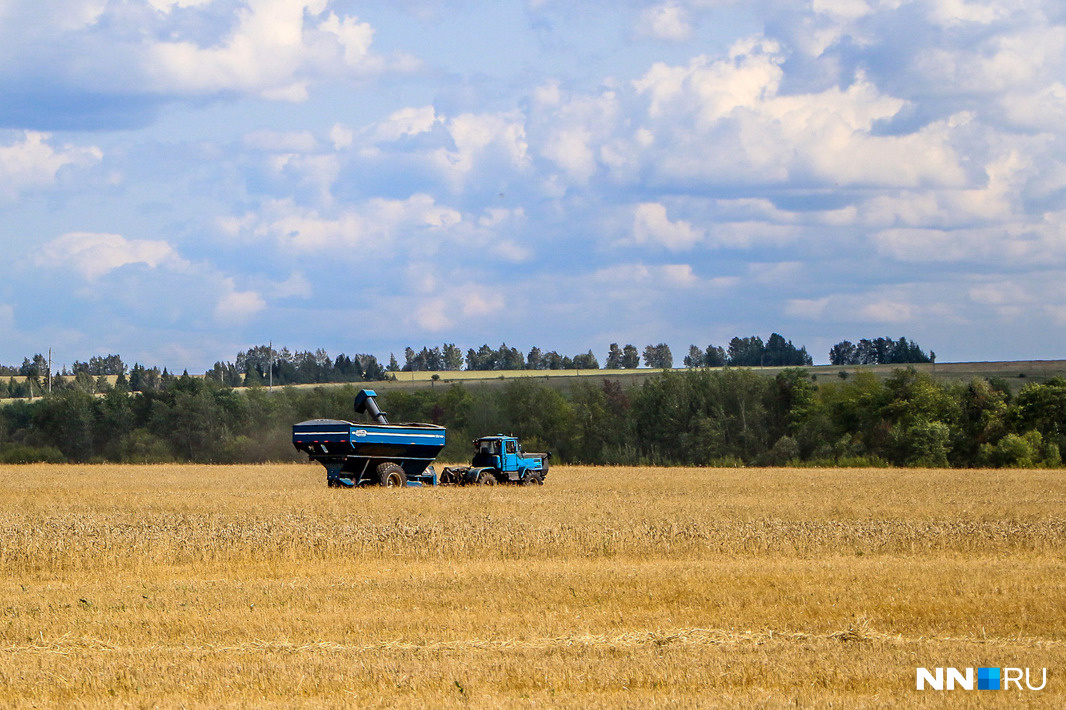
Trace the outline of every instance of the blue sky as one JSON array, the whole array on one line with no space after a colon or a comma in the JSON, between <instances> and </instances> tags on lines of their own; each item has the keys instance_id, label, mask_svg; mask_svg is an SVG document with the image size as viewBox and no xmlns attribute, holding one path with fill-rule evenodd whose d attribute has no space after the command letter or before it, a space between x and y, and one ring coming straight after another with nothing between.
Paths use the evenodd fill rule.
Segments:
<instances>
[{"instance_id":1,"label":"blue sky","mask_svg":"<svg viewBox=\"0 0 1066 710\"><path fill-rule=\"evenodd\" d=\"M678 362L690 343L725 345L732 336L783 334L826 363L830 346L843 339L908 336L945 361L1062 358L1066 312L1066 7L1057 2L1005 0L622 1L500 0L53 0L48 3L0 0L0 362L12 364L51 347L59 364L104 354L196 372L270 339L277 346L379 355L451 341L466 349L485 343L606 354L609 343L669 343Z\"/></svg>"}]
</instances>

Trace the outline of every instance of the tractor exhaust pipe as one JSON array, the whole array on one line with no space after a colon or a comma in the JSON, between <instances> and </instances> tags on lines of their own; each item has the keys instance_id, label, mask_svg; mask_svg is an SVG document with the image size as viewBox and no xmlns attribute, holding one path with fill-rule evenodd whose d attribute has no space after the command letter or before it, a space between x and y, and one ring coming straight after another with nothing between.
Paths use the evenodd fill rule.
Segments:
<instances>
[{"instance_id":1,"label":"tractor exhaust pipe","mask_svg":"<svg viewBox=\"0 0 1066 710\"><path fill-rule=\"evenodd\" d=\"M376 392L372 390L364 390L360 391L355 400L354 406L357 413L368 413L378 424L389 424L386 413L381 411L376 404Z\"/></svg>"}]
</instances>

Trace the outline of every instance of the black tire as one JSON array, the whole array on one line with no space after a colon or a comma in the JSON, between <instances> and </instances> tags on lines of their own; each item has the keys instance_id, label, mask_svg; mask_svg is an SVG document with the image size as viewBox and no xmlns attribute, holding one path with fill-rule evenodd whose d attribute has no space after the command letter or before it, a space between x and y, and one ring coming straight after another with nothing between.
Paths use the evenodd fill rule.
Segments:
<instances>
[{"instance_id":1,"label":"black tire","mask_svg":"<svg viewBox=\"0 0 1066 710\"><path fill-rule=\"evenodd\" d=\"M543 485L543 480L539 473L532 472L527 474L525 478L522 481L522 485L527 486L536 486Z\"/></svg>"},{"instance_id":2,"label":"black tire","mask_svg":"<svg viewBox=\"0 0 1066 710\"><path fill-rule=\"evenodd\" d=\"M390 462L386 462L379 465L376 470L379 485L386 488L405 487L407 483L407 478L403 469L397 464Z\"/></svg>"},{"instance_id":3,"label":"black tire","mask_svg":"<svg viewBox=\"0 0 1066 710\"><path fill-rule=\"evenodd\" d=\"M478 482L479 485L492 486L496 485L498 481L495 476L491 471L485 470L479 475Z\"/></svg>"}]
</instances>

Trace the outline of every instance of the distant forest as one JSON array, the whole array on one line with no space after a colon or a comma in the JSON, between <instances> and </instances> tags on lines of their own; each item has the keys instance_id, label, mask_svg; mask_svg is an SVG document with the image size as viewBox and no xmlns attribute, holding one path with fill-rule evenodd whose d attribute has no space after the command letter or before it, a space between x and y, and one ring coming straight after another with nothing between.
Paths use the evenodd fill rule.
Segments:
<instances>
[{"instance_id":1,"label":"distant forest","mask_svg":"<svg viewBox=\"0 0 1066 710\"><path fill-rule=\"evenodd\" d=\"M371 354L329 356L325 350L299 351L260 345L239 353L233 362L217 362L203 376L219 384L231 387L271 385L340 383L385 380L400 372L420 371L601 370L600 362L592 351L571 356L533 346L526 354L504 343L495 349L486 344L464 352L453 343L437 347L405 348L402 365L393 354L385 367ZM70 388L94 394L103 394L113 387L111 378L117 378L116 386L134 392L166 390L178 374L163 368L135 363L130 369L119 355L95 356L56 371L41 353L25 359L20 367L0 365L0 376L8 376L8 382L0 381L0 398L24 398ZM688 368L718 367L807 366L814 364L805 347L798 347L775 332L764 342L760 336L733 337L726 347L691 345L682 365ZM882 338L860 340L857 345L845 340L833 347L829 354L832 365L931 363L935 355L926 353L913 340ZM609 370L641 368L673 369L674 357L668 344L647 345L641 352L635 345L611 343L602 366Z\"/></svg>"},{"instance_id":2,"label":"distant forest","mask_svg":"<svg viewBox=\"0 0 1066 710\"><path fill-rule=\"evenodd\" d=\"M819 380L801 368L787 368L771 377L748 368L666 370L633 385L614 379L569 380L564 388L542 379L518 378L495 384L454 384L414 390L382 390L380 399L391 420L431 422L447 426L448 443L441 460L468 460L471 438L504 431L520 436L528 450L551 450L562 463L726 466L754 465L1024 467L1061 467L1061 450L1066 443L1066 378L1027 384L1014 395L1005 380L976 379L968 383L941 383L911 367L898 369L883 380L867 370ZM0 407L0 462L196 462L245 463L298 460L291 443L291 424L314 418L363 419L352 411L356 385L235 389L213 379L181 375L155 389L132 395L121 385L98 397L74 386L31 401L22 398Z\"/></svg>"}]
</instances>

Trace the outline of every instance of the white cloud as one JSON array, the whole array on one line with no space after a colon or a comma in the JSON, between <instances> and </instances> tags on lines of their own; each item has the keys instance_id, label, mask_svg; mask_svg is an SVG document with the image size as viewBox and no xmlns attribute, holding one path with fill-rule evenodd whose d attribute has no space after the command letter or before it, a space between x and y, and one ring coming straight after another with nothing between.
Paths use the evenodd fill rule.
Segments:
<instances>
[{"instance_id":1,"label":"white cloud","mask_svg":"<svg viewBox=\"0 0 1066 710\"><path fill-rule=\"evenodd\" d=\"M426 331L435 333L445 331L463 321L467 322L500 314L505 311L506 301L501 291L478 283L467 282L463 283L450 283L444 287L435 289L433 296L420 298L409 320L418 327Z\"/></svg>"},{"instance_id":2,"label":"white cloud","mask_svg":"<svg viewBox=\"0 0 1066 710\"><path fill-rule=\"evenodd\" d=\"M668 3L644 10L641 15L639 30L643 34L659 39L668 41L681 42L690 38L692 30L686 8L676 3Z\"/></svg>"},{"instance_id":3,"label":"white cloud","mask_svg":"<svg viewBox=\"0 0 1066 710\"><path fill-rule=\"evenodd\" d=\"M335 13L330 13L329 17L317 28L323 32L335 35L343 48L344 61L349 67L357 68L367 60L374 32L368 23L361 23L354 17L339 18Z\"/></svg>"},{"instance_id":4,"label":"white cloud","mask_svg":"<svg viewBox=\"0 0 1066 710\"><path fill-rule=\"evenodd\" d=\"M913 319L913 308L909 303L887 300L880 300L863 306L859 310L859 316L864 320L875 323L894 324L905 323Z\"/></svg>"},{"instance_id":5,"label":"white cloud","mask_svg":"<svg viewBox=\"0 0 1066 710\"><path fill-rule=\"evenodd\" d=\"M366 251L354 251L353 248L380 253L388 249L397 241L412 242L419 239L422 231L438 233L462 222L462 215L454 209L437 205L433 198L424 194L417 194L405 200L371 199L356 209L345 210L334 216L323 216L319 211L299 206L290 200L270 201L260 214L248 214L238 218L226 218L220 221L223 231L232 236L259 241L265 238L275 241L286 253L329 250L337 257L355 258Z\"/></svg>"},{"instance_id":6,"label":"white cloud","mask_svg":"<svg viewBox=\"0 0 1066 710\"><path fill-rule=\"evenodd\" d=\"M256 291L237 291L233 279L224 279L225 291L214 310L214 315L217 320L229 324L245 322L263 310L266 306L265 300Z\"/></svg>"},{"instance_id":7,"label":"white cloud","mask_svg":"<svg viewBox=\"0 0 1066 710\"><path fill-rule=\"evenodd\" d=\"M780 47L776 42L764 39L749 39L735 43L728 58L716 61L705 55L693 58L687 66L671 66L658 62L640 79L632 82L637 91L649 97L649 117L656 118L680 114L695 116L697 127L708 127L738 108L756 106L764 96L776 94L782 77Z\"/></svg>"},{"instance_id":8,"label":"white cloud","mask_svg":"<svg viewBox=\"0 0 1066 710\"><path fill-rule=\"evenodd\" d=\"M1018 323L1030 319L1038 320L1047 318L1060 325L1066 322L1063 318L1066 313L1066 279L1061 271L1047 271L1036 274L1014 274L1003 276L981 276L971 280L975 282L966 291L967 298L973 305L973 311L977 319L1008 323Z\"/></svg>"},{"instance_id":9,"label":"white cloud","mask_svg":"<svg viewBox=\"0 0 1066 710\"><path fill-rule=\"evenodd\" d=\"M494 157L511 168L520 170L529 166L528 146L525 128L518 112L499 114L462 114L447 121L446 127L456 149L442 147L433 152L431 160L438 170L447 178L453 189L460 189L478 164Z\"/></svg>"},{"instance_id":10,"label":"white cloud","mask_svg":"<svg viewBox=\"0 0 1066 710\"><path fill-rule=\"evenodd\" d=\"M686 286L695 284L699 281L690 264L667 264L660 267L665 282L677 286Z\"/></svg>"},{"instance_id":11,"label":"white cloud","mask_svg":"<svg viewBox=\"0 0 1066 710\"><path fill-rule=\"evenodd\" d=\"M615 155L605 155L601 148L611 140L620 117L621 108L616 92L609 90L593 96L562 96L556 86L555 95L547 98L553 99L555 103L548 102L538 103L537 147L540 154L558 166L574 184L587 185L599 169L600 163L605 157L609 160Z\"/></svg>"},{"instance_id":12,"label":"white cloud","mask_svg":"<svg viewBox=\"0 0 1066 710\"><path fill-rule=\"evenodd\" d=\"M176 7L181 8L198 7L211 4L215 0L147 0L148 4L157 10L163 12L170 12ZM102 2L101 5L107 4Z\"/></svg>"},{"instance_id":13,"label":"white cloud","mask_svg":"<svg viewBox=\"0 0 1066 710\"><path fill-rule=\"evenodd\" d=\"M302 271L295 271L284 281L272 285L270 290L269 295L276 298L289 298L293 297L308 298L312 296L313 292L311 283L303 273Z\"/></svg>"},{"instance_id":14,"label":"white cloud","mask_svg":"<svg viewBox=\"0 0 1066 710\"><path fill-rule=\"evenodd\" d=\"M440 297L434 297L423 301L417 308L414 315L414 322L423 330L430 332L441 332L455 325L455 320L448 314L452 304L447 300Z\"/></svg>"},{"instance_id":15,"label":"white cloud","mask_svg":"<svg viewBox=\"0 0 1066 710\"><path fill-rule=\"evenodd\" d=\"M354 132L350 129L338 123L334 125L329 134L330 139L333 145L336 150L342 150L351 146L354 140Z\"/></svg>"},{"instance_id":16,"label":"white cloud","mask_svg":"<svg viewBox=\"0 0 1066 710\"><path fill-rule=\"evenodd\" d=\"M655 266L648 266L642 263L617 264L597 270L590 276L592 283L606 285L612 290L620 288L624 290L631 288L660 288L671 291L679 287L693 286L699 281L689 264L670 264Z\"/></svg>"},{"instance_id":17,"label":"white cloud","mask_svg":"<svg viewBox=\"0 0 1066 710\"><path fill-rule=\"evenodd\" d=\"M144 264L153 269L162 266L174 268L185 268L188 264L171 245L164 241L128 239L116 234L76 232L66 234L45 244L42 248L38 263L71 264L87 278L93 280L123 266L134 264Z\"/></svg>"},{"instance_id":18,"label":"white cloud","mask_svg":"<svg viewBox=\"0 0 1066 710\"><path fill-rule=\"evenodd\" d=\"M930 16L935 23L951 26L966 23L971 23L987 25L1005 18L1010 14L1011 8L1000 2L976 2L964 0L932 0ZM1012 7L1017 7L1014 3L1010 3Z\"/></svg>"},{"instance_id":19,"label":"white cloud","mask_svg":"<svg viewBox=\"0 0 1066 710\"><path fill-rule=\"evenodd\" d=\"M430 131L439 121L433 106L425 106L421 107L408 107L392 113L389 117L375 125L373 131L374 138L378 141L394 141L406 136L411 136Z\"/></svg>"},{"instance_id":20,"label":"white cloud","mask_svg":"<svg viewBox=\"0 0 1066 710\"><path fill-rule=\"evenodd\" d=\"M14 307L9 304L0 304L0 331L7 333L11 333L15 331L15 315Z\"/></svg>"},{"instance_id":21,"label":"white cloud","mask_svg":"<svg viewBox=\"0 0 1066 710\"><path fill-rule=\"evenodd\" d=\"M921 186L934 185L961 186L967 178L951 141L958 123L951 120L932 123L911 134L880 135L875 132L876 123L896 117L908 102L882 94L862 73L845 89L834 87L815 93L781 94L784 52L777 43L759 37L735 43L728 59L695 58L685 66L655 65L632 86L647 100L649 121L662 149L647 154L665 180L698 179L782 182L806 178L833 185Z\"/></svg>"},{"instance_id":22,"label":"white cloud","mask_svg":"<svg viewBox=\"0 0 1066 710\"><path fill-rule=\"evenodd\" d=\"M967 262L982 263L993 266L1028 266L1061 264L1066 261L1066 239L1062 238L1066 227L1066 212L1048 212L1041 219L1024 222L1006 222L989 226L957 229L903 228L882 230L872 236L879 255L902 262L917 263L938 263Z\"/></svg>"},{"instance_id":23,"label":"white cloud","mask_svg":"<svg viewBox=\"0 0 1066 710\"><path fill-rule=\"evenodd\" d=\"M1036 300L1028 288L1019 284L1009 281L1001 280L994 282L980 284L970 288L967 295L974 302L979 304L1000 307L1008 305L1030 304Z\"/></svg>"},{"instance_id":24,"label":"white cloud","mask_svg":"<svg viewBox=\"0 0 1066 710\"><path fill-rule=\"evenodd\" d=\"M49 142L51 135L44 133L25 131L21 140L8 145L0 145L0 196L12 198L25 189L50 186L54 183L60 170L67 166L83 167L102 161L103 152L95 146L84 148L67 145L57 150Z\"/></svg>"},{"instance_id":25,"label":"white cloud","mask_svg":"<svg viewBox=\"0 0 1066 710\"><path fill-rule=\"evenodd\" d=\"M109 0L55 0L49 4L49 10L57 25L62 31L75 31L91 26L96 23L104 12Z\"/></svg>"},{"instance_id":26,"label":"white cloud","mask_svg":"<svg viewBox=\"0 0 1066 710\"><path fill-rule=\"evenodd\" d=\"M813 0L812 5L812 10L816 13L832 15L841 18L851 20L857 19L866 16L872 12L870 6L863 0Z\"/></svg>"},{"instance_id":27,"label":"white cloud","mask_svg":"<svg viewBox=\"0 0 1066 710\"><path fill-rule=\"evenodd\" d=\"M784 311L786 315L803 319L817 320L825 313L830 301L829 296L815 299L787 299Z\"/></svg>"},{"instance_id":28,"label":"white cloud","mask_svg":"<svg viewBox=\"0 0 1066 710\"><path fill-rule=\"evenodd\" d=\"M348 16L341 17L332 12L320 20L328 5L328 0L261 0L238 10L236 27L221 43L205 47L193 41L160 41L144 46L144 63L151 90L160 92L199 95L233 91L260 95L270 99L300 102L308 98L308 76L357 76L380 72L385 68L384 62L370 52L374 31L369 24Z\"/></svg>"},{"instance_id":29,"label":"white cloud","mask_svg":"<svg viewBox=\"0 0 1066 710\"><path fill-rule=\"evenodd\" d=\"M914 59L917 71L942 88L946 87L955 92L965 91L986 95L1004 92L1016 94L1024 92L1039 92L1053 82L1060 80L1066 67L1066 26L1035 22L1031 25L1014 31L1003 31L990 34L985 40L973 46L924 47Z\"/></svg>"},{"instance_id":30,"label":"white cloud","mask_svg":"<svg viewBox=\"0 0 1066 710\"><path fill-rule=\"evenodd\" d=\"M804 270L804 266L801 262L789 261L785 262L758 262L749 264L748 269L751 280L758 284L773 285L796 282L797 278Z\"/></svg>"},{"instance_id":31,"label":"white cloud","mask_svg":"<svg viewBox=\"0 0 1066 710\"><path fill-rule=\"evenodd\" d=\"M704 231L683 220L672 222L668 219L666 207L659 203L645 203L637 206L634 215L633 233L637 244L660 244L673 252L691 248L704 238Z\"/></svg>"},{"instance_id":32,"label":"white cloud","mask_svg":"<svg viewBox=\"0 0 1066 710\"><path fill-rule=\"evenodd\" d=\"M315 155L284 153L271 156L267 162L272 173L279 177L294 179L297 184L311 188L318 201L324 204L332 204L332 198L330 189L341 171L341 164L336 155Z\"/></svg>"},{"instance_id":33,"label":"white cloud","mask_svg":"<svg viewBox=\"0 0 1066 710\"><path fill-rule=\"evenodd\" d=\"M317 138L309 131L293 131L285 132L269 130L259 130L243 136L245 145L252 149L270 152L285 152L289 153L314 152L318 147Z\"/></svg>"},{"instance_id":34,"label":"white cloud","mask_svg":"<svg viewBox=\"0 0 1066 710\"><path fill-rule=\"evenodd\" d=\"M486 317L503 311L505 307L505 301L501 292L493 289L471 284L459 294L458 302L465 317L472 318Z\"/></svg>"},{"instance_id":35,"label":"white cloud","mask_svg":"<svg viewBox=\"0 0 1066 710\"><path fill-rule=\"evenodd\" d=\"M1066 85L1058 81L1034 92L1007 92L999 102L1007 118L1016 126L1051 132L1061 135L1066 129Z\"/></svg>"}]
</instances>

